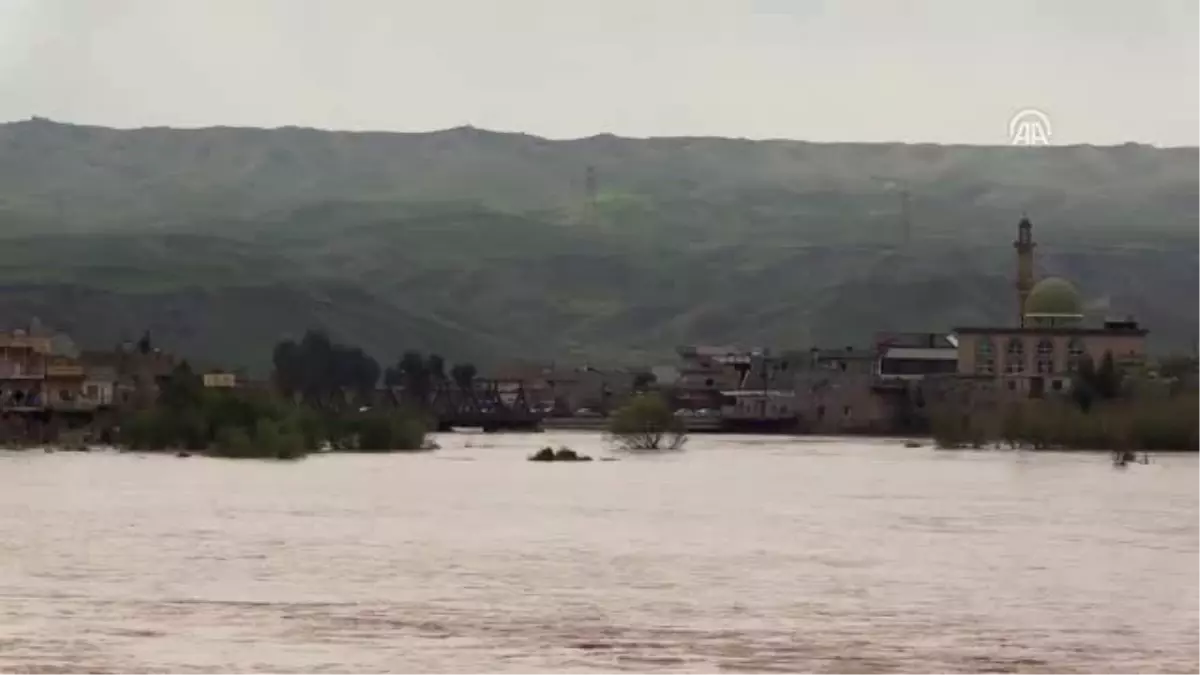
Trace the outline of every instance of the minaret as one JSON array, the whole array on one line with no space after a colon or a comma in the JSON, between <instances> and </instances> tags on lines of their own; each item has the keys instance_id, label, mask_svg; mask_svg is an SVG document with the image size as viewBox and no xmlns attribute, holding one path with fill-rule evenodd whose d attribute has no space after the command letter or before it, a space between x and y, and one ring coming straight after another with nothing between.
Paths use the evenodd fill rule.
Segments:
<instances>
[{"instance_id":1,"label":"minaret","mask_svg":"<svg viewBox=\"0 0 1200 675\"><path fill-rule=\"evenodd\" d=\"M1018 325L1024 327L1025 303L1034 284L1033 273L1033 252L1036 245L1032 238L1032 224L1024 214L1018 225L1018 233L1017 238L1013 245L1017 252L1017 271L1016 286L1018 297Z\"/></svg>"}]
</instances>

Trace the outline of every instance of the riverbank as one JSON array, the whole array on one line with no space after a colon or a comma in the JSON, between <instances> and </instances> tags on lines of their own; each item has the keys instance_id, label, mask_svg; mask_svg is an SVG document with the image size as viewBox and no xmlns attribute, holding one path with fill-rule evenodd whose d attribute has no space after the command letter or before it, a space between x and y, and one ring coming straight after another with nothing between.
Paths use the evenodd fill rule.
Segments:
<instances>
[{"instance_id":1,"label":"riverbank","mask_svg":"<svg viewBox=\"0 0 1200 675\"><path fill-rule=\"evenodd\" d=\"M965 415L954 413L935 414L932 424L933 436L943 448L977 447L1002 443L1011 447L1038 450L1092 450L1174 452L1195 452L1200 446L1200 420L1197 413L1200 400L1193 394L1161 400L1133 401L1116 400L1098 403L1086 410L1068 401L1039 401L1018 403L995 409L988 414Z\"/></svg>"},{"instance_id":2,"label":"riverbank","mask_svg":"<svg viewBox=\"0 0 1200 675\"><path fill-rule=\"evenodd\" d=\"M542 419L542 426L545 431L587 431L604 432L608 430L609 418L595 416L589 417L578 416L574 417L550 417ZM714 417L680 417L679 419L683 423L686 433L717 433L723 430L720 418Z\"/></svg>"}]
</instances>

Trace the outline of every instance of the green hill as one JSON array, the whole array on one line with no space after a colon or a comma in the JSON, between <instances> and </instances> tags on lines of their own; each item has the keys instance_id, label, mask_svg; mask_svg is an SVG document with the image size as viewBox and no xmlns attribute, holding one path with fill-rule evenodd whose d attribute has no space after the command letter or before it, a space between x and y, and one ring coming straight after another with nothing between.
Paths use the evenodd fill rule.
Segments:
<instances>
[{"instance_id":1,"label":"green hill","mask_svg":"<svg viewBox=\"0 0 1200 675\"><path fill-rule=\"evenodd\" d=\"M1190 348L1197 331L1197 149L1136 146L1033 148L875 144L832 144L699 138L623 139L605 135L565 142L465 128L424 134L342 133L300 129L114 130L34 120L0 125L0 324L20 324L32 315L70 330L82 344L102 347L150 328L159 343L198 359L264 368L273 341L319 325L389 361L409 346L487 363L518 357L616 362L664 358L675 344L693 342L793 345L863 343L876 330L944 330L961 323L1010 322L1013 314L1011 238L1023 210L1034 220L1040 271L1074 278L1097 313L1134 313L1151 329L1158 350ZM908 235L901 214L901 192L908 192ZM585 176L593 166L597 185L590 199Z\"/></svg>"}]
</instances>

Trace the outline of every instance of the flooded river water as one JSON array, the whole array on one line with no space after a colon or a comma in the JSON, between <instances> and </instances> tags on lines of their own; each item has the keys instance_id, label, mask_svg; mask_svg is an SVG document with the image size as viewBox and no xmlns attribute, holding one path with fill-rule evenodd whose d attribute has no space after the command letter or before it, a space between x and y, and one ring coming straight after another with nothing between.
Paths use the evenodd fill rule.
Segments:
<instances>
[{"instance_id":1,"label":"flooded river water","mask_svg":"<svg viewBox=\"0 0 1200 675\"><path fill-rule=\"evenodd\" d=\"M561 433L533 435L443 435L439 452L418 455L316 456L292 464L124 454L0 453L0 671L574 672L579 671L908 671L1197 672L1198 456L1157 456L1154 464L1115 469L1106 455L907 450L896 442L697 436L684 452L584 464L528 464L523 456L550 442L605 455L597 435Z\"/></svg>"}]
</instances>

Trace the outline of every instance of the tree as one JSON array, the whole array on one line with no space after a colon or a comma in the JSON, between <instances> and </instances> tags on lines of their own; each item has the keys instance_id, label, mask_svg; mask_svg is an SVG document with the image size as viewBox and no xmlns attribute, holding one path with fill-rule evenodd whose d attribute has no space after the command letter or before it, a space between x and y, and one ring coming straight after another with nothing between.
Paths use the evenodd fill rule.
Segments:
<instances>
[{"instance_id":1,"label":"tree","mask_svg":"<svg viewBox=\"0 0 1200 675\"><path fill-rule=\"evenodd\" d=\"M137 346L139 352L144 355L149 354L152 350L152 344L149 330L145 330L140 340L138 341Z\"/></svg>"},{"instance_id":2,"label":"tree","mask_svg":"<svg viewBox=\"0 0 1200 675\"><path fill-rule=\"evenodd\" d=\"M430 354L426 360L426 370L432 382L437 383L444 382L447 378L445 370L445 360L441 355L435 354Z\"/></svg>"},{"instance_id":3,"label":"tree","mask_svg":"<svg viewBox=\"0 0 1200 675\"><path fill-rule=\"evenodd\" d=\"M1115 364L1112 352L1107 350L1104 355L1099 368L1096 372L1095 388L1100 398L1104 400L1111 400L1119 397L1123 380L1123 374Z\"/></svg>"},{"instance_id":4,"label":"tree","mask_svg":"<svg viewBox=\"0 0 1200 675\"><path fill-rule=\"evenodd\" d=\"M451 379L460 390L468 390L472 388L477 372L477 367L470 363L460 363L453 366L451 370Z\"/></svg>"},{"instance_id":5,"label":"tree","mask_svg":"<svg viewBox=\"0 0 1200 675\"><path fill-rule=\"evenodd\" d=\"M275 384L282 393L292 398L301 391L302 385L301 356L299 347L293 340L286 340L276 344L273 351L272 358Z\"/></svg>"},{"instance_id":6,"label":"tree","mask_svg":"<svg viewBox=\"0 0 1200 675\"><path fill-rule=\"evenodd\" d=\"M1072 397L1083 412L1089 412L1096 401L1109 401L1120 397L1124 380L1124 373L1115 363L1112 353L1107 350L1098 369L1092 359L1085 355L1080 362L1072 382Z\"/></svg>"},{"instance_id":7,"label":"tree","mask_svg":"<svg viewBox=\"0 0 1200 675\"><path fill-rule=\"evenodd\" d=\"M203 379L194 373L186 360L175 366L159 394L159 400L165 408L174 412L181 412L185 410L201 407L204 390Z\"/></svg>"},{"instance_id":8,"label":"tree","mask_svg":"<svg viewBox=\"0 0 1200 675\"><path fill-rule=\"evenodd\" d=\"M686 435L682 420L675 416L667 402L662 396L652 393L637 394L614 412L609 421L609 433L611 440L621 447L628 450L645 450L678 449L686 442Z\"/></svg>"},{"instance_id":9,"label":"tree","mask_svg":"<svg viewBox=\"0 0 1200 675\"><path fill-rule=\"evenodd\" d=\"M657 379L653 373L648 371L642 371L635 374L632 386L635 392L646 392L656 383Z\"/></svg>"},{"instance_id":10,"label":"tree","mask_svg":"<svg viewBox=\"0 0 1200 675\"><path fill-rule=\"evenodd\" d=\"M396 379L409 400L423 407L428 404L430 398L432 381L428 362L418 351L408 350L403 353L395 369Z\"/></svg>"},{"instance_id":11,"label":"tree","mask_svg":"<svg viewBox=\"0 0 1200 675\"><path fill-rule=\"evenodd\" d=\"M322 331L309 330L298 344L290 340L278 343L273 352L276 384L285 395L294 398L298 395L304 403L315 408L345 408L348 393L355 393L361 399L369 399L379 379L380 371L378 363L359 348L335 343Z\"/></svg>"},{"instance_id":12,"label":"tree","mask_svg":"<svg viewBox=\"0 0 1200 675\"><path fill-rule=\"evenodd\" d=\"M1090 410L1097 395L1095 388L1096 373L1094 363L1090 356L1084 355L1079 362L1076 372L1072 380L1071 393L1072 397L1081 410L1086 413Z\"/></svg>"}]
</instances>

